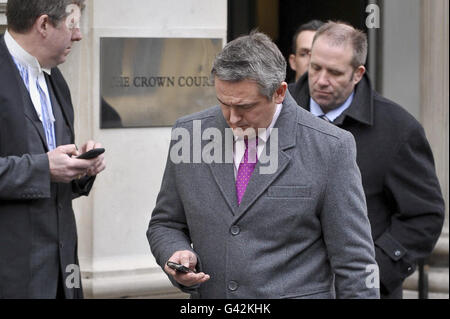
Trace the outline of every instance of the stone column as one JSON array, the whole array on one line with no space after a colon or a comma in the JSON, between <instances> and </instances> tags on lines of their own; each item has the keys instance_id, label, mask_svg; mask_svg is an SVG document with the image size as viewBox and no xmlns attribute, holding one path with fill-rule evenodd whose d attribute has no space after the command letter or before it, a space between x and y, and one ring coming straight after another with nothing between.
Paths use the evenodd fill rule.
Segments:
<instances>
[{"instance_id":1,"label":"stone column","mask_svg":"<svg viewBox=\"0 0 450 319\"><path fill-rule=\"evenodd\" d=\"M422 11L421 58L421 115L422 123L426 131L427 136L433 150L436 166L437 173L440 181L442 190L446 203L446 220L442 237L446 238L447 252L448 253L449 215L448 216L449 192L449 0L421 0Z\"/></svg>"},{"instance_id":2,"label":"stone column","mask_svg":"<svg viewBox=\"0 0 450 319\"><path fill-rule=\"evenodd\" d=\"M7 20L6 19L5 12L6 14L6 0L0 0L0 34L3 33L3 28L6 24Z\"/></svg>"},{"instance_id":3,"label":"stone column","mask_svg":"<svg viewBox=\"0 0 450 319\"><path fill-rule=\"evenodd\" d=\"M161 297L184 297L169 281L152 256L145 234L161 183L170 139L170 127L162 127L131 129L100 129L100 60L100 41L101 37L158 38L218 38L226 41L227 4L225 0L168 0L164 1L152 0L86 0L86 8L83 14L82 25L83 41L74 44L73 51L61 68L71 90L75 113L76 143L80 145L90 138L101 142L106 149L107 169L97 179L89 197L84 197L74 201L74 209L77 221L79 242L78 249L85 297L92 298L140 297L144 296Z\"/></svg>"}]
</instances>

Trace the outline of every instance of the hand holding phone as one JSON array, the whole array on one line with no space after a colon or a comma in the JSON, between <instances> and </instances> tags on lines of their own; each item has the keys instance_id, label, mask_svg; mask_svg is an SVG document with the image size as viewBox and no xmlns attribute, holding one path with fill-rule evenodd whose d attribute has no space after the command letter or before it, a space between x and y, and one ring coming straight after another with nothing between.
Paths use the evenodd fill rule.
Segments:
<instances>
[{"instance_id":1,"label":"hand holding phone","mask_svg":"<svg viewBox=\"0 0 450 319\"><path fill-rule=\"evenodd\" d=\"M92 159L97 157L105 152L105 149L103 148L96 148L84 153L77 157L77 159Z\"/></svg>"},{"instance_id":2,"label":"hand holding phone","mask_svg":"<svg viewBox=\"0 0 450 319\"><path fill-rule=\"evenodd\" d=\"M184 250L182 251L176 251L166 262L164 266L164 271L168 274L172 276L175 281L182 285L186 287L190 287L196 285L202 284L210 279L210 275L206 274L203 272L197 272L195 269L197 265L197 257L192 251L188 250Z\"/></svg>"},{"instance_id":3,"label":"hand holding phone","mask_svg":"<svg viewBox=\"0 0 450 319\"><path fill-rule=\"evenodd\" d=\"M187 273L191 272L196 273L196 271L184 266L184 265L179 264L174 262L168 261L167 264L168 267L182 273Z\"/></svg>"}]
</instances>

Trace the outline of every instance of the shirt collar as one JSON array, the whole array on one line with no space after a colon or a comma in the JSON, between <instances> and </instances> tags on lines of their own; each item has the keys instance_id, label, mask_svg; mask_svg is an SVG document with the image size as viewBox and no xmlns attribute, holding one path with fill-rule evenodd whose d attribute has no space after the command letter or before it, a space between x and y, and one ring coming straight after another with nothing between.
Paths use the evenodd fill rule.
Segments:
<instances>
[{"instance_id":1,"label":"shirt collar","mask_svg":"<svg viewBox=\"0 0 450 319\"><path fill-rule=\"evenodd\" d=\"M317 116L326 115L327 118L332 122L342 114L345 110L349 108L353 100L354 96L354 92L352 92L352 93L347 99L340 107L336 108L325 114L321 108L320 105L315 102L311 96L310 101L310 110L313 115Z\"/></svg>"},{"instance_id":2,"label":"shirt collar","mask_svg":"<svg viewBox=\"0 0 450 319\"><path fill-rule=\"evenodd\" d=\"M43 72L47 73L49 76L51 73L51 69L41 67L38 61L35 57L30 54L18 44L7 30L6 31L4 37L6 45L11 55L16 59L18 63L22 64L23 66L30 67L36 70L39 74Z\"/></svg>"},{"instance_id":3,"label":"shirt collar","mask_svg":"<svg viewBox=\"0 0 450 319\"><path fill-rule=\"evenodd\" d=\"M258 136L259 140L264 141L262 142L266 143L275 124L281 112L281 110L283 106L282 104L277 104L276 106L276 110L272 119L272 121L268 128L266 130L265 134L260 135L262 136ZM235 142L244 138L235 135L234 138L234 140Z\"/></svg>"}]
</instances>

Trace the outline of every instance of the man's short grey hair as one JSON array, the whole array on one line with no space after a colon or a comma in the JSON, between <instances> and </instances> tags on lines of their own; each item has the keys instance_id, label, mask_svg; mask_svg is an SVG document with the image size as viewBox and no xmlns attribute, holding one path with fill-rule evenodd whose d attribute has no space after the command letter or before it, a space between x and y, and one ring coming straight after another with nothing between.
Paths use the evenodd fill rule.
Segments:
<instances>
[{"instance_id":1,"label":"man's short grey hair","mask_svg":"<svg viewBox=\"0 0 450 319\"><path fill-rule=\"evenodd\" d=\"M354 69L359 68L357 67L365 65L367 58L367 52L368 48L367 35L363 31L356 29L352 26L348 24L343 22L339 22L329 21L320 28L318 30L315 35L313 42L313 46L318 37L325 36L329 40L329 44L333 46L342 46L348 44L352 45L353 51L353 57L351 63Z\"/></svg>"},{"instance_id":2,"label":"man's short grey hair","mask_svg":"<svg viewBox=\"0 0 450 319\"><path fill-rule=\"evenodd\" d=\"M245 80L253 80L259 85L260 93L270 100L285 79L286 75L286 60L276 45L271 40L268 36L260 32L254 31L248 35L242 36L228 43L220 53L216 57L212 69L212 75L223 81L239 82Z\"/></svg>"},{"instance_id":3,"label":"man's short grey hair","mask_svg":"<svg viewBox=\"0 0 450 319\"><path fill-rule=\"evenodd\" d=\"M68 5L72 4L76 4L83 10L85 0L8 0L7 4L6 13L8 24L8 28L18 33L25 33L29 31L39 16L47 14L51 23L55 26L63 19L67 17L69 13L66 10Z\"/></svg>"}]
</instances>

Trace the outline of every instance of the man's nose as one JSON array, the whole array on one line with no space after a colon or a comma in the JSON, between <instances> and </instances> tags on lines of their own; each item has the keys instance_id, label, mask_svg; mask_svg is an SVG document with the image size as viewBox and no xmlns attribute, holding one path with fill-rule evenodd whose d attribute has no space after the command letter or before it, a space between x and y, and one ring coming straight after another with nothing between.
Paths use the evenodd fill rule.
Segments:
<instances>
[{"instance_id":1,"label":"man's nose","mask_svg":"<svg viewBox=\"0 0 450 319\"><path fill-rule=\"evenodd\" d=\"M326 73L326 72L323 71L319 73L317 83L321 86L328 86L329 82L328 77Z\"/></svg>"},{"instance_id":2,"label":"man's nose","mask_svg":"<svg viewBox=\"0 0 450 319\"><path fill-rule=\"evenodd\" d=\"M75 28L72 33L72 41L75 42L77 41L81 41L83 37L80 28Z\"/></svg>"},{"instance_id":3,"label":"man's nose","mask_svg":"<svg viewBox=\"0 0 450 319\"><path fill-rule=\"evenodd\" d=\"M231 107L230 110L230 116L229 120L231 124L235 124L239 122L242 118L242 117L239 113L239 112L235 107Z\"/></svg>"}]
</instances>

